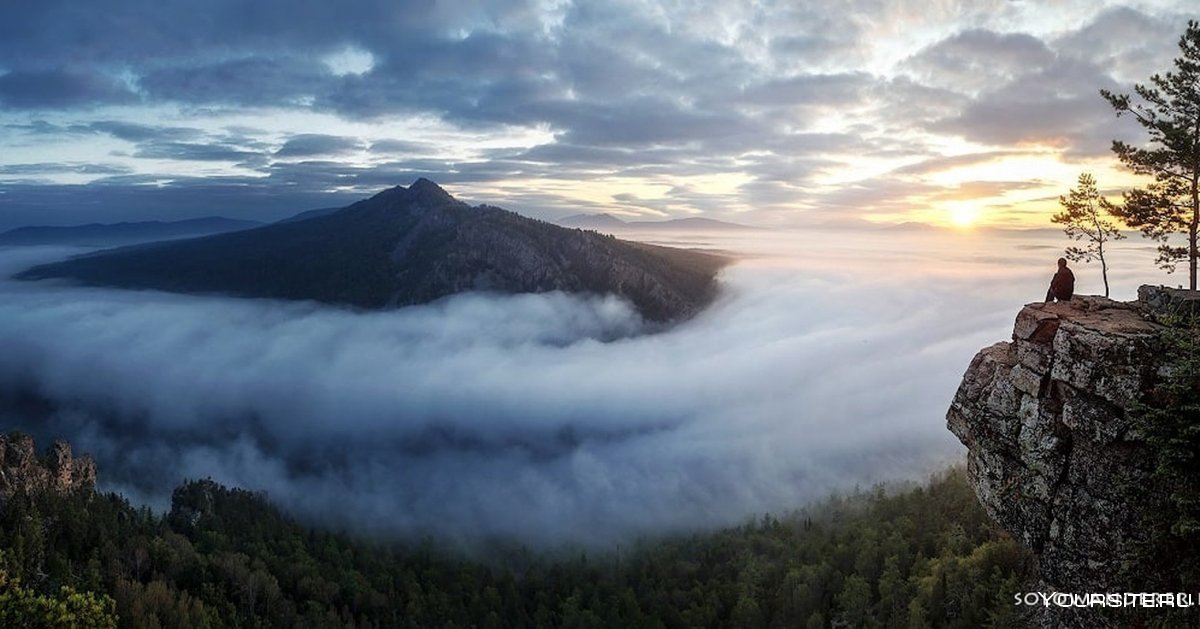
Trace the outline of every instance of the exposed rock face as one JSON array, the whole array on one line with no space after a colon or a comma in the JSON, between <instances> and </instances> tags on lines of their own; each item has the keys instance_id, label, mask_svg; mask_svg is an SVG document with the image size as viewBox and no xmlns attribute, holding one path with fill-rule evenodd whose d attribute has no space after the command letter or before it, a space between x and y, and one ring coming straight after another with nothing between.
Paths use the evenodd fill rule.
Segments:
<instances>
[{"instance_id":1,"label":"exposed rock face","mask_svg":"<svg viewBox=\"0 0 1200 629\"><path fill-rule=\"evenodd\" d=\"M1122 303L1098 297L1080 296L1067 303L1025 305L1016 318L1012 342L999 343L981 351L970 364L947 415L949 429L968 447L968 473L988 514L1038 556L1039 568L1047 590L1078 593L1142 591L1124 575L1138 572L1139 544L1147 540L1142 521L1151 508L1148 492L1153 457L1132 425L1131 405L1142 398L1158 379L1161 326L1148 302L1164 307L1174 302L1161 289L1143 288L1139 302Z\"/></svg>"},{"instance_id":2,"label":"exposed rock face","mask_svg":"<svg viewBox=\"0 0 1200 629\"><path fill-rule=\"evenodd\" d=\"M6 497L18 492L61 491L65 492L85 488L94 488L96 480L96 469L94 461L88 456L73 458L70 444L63 441L55 441L49 452L47 461L39 461L32 436L20 433L0 434L0 497Z\"/></svg>"},{"instance_id":3,"label":"exposed rock face","mask_svg":"<svg viewBox=\"0 0 1200 629\"><path fill-rule=\"evenodd\" d=\"M1138 295L1139 302L1152 311L1158 313L1195 314L1200 313L1200 291L1177 289L1161 286L1154 286L1144 285L1139 288Z\"/></svg>"}]
</instances>

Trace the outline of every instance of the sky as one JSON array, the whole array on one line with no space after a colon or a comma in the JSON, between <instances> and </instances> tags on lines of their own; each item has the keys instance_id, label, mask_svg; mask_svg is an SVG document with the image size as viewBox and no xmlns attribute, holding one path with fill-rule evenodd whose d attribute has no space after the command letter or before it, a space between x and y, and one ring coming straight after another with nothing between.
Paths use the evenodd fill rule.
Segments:
<instances>
[{"instance_id":1,"label":"sky","mask_svg":"<svg viewBox=\"0 0 1200 629\"><path fill-rule=\"evenodd\" d=\"M569 0L433 1L364 0L355 2L114 0L103 2L45 1L0 3L0 229L26 225L224 216L272 220L309 209L340 206L379 190L427 176L466 201L491 203L544 219L595 211L644 220L700 216L767 226L855 225L866 222L1046 227L1058 199L1086 169L1112 194L1132 182L1109 154L1111 139L1141 140L1134 122L1116 118L1098 90L1125 91L1168 67L1193 6L1190 0L1118 3L1105 1L941 0L574 2Z\"/></svg>"},{"instance_id":2,"label":"sky","mask_svg":"<svg viewBox=\"0 0 1200 629\"><path fill-rule=\"evenodd\" d=\"M0 249L0 426L32 432L43 446L60 437L97 459L101 489L119 491L136 503L166 509L172 488L185 479L206 478L260 492L306 522L401 539L429 539L469 551L497 538L539 549L582 546L605 548L659 535L737 525L764 513L783 514L836 492L924 478L963 459L964 448L945 427L945 414L963 373L977 350L1009 337L1020 304L1041 299L1064 241L1061 235L1034 231L948 236L936 229L898 239L890 229L847 239L846 232L821 229L742 234L708 242L723 249L757 252L723 271L718 302L691 320L654 335L625 301L551 293L504 296L468 293L423 306L374 313L300 302L105 289L2 279L32 264L75 252L38 246ZM1133 300L1138 283L1162 281L1152 264L1154 245L1139 238L1111 243L1113 298ZM1102 292L1097 265L1076 265L1077 293ZM52 406L12 409L3 402L15 392L34 393Z\"/></svg>"}]
</instances>

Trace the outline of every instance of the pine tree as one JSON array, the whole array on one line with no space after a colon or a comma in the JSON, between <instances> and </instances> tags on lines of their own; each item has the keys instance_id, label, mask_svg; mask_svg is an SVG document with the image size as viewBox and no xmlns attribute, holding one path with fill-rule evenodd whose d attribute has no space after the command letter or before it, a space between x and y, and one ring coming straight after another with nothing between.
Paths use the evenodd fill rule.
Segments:
<instances>
[{"instance_id":1,"label":"pine tree","mask_svg":"<svg viewBox=\"0 0 1200 629\"><path fill-rule=\"evenodd\" d=\"M1140 100L1135 102L1129 94L1115 94L1106 90L1100 92L1120 116L1130 114L1149 134L1149 144L1144 147L1136 147L1120 141L1113 141L1112 149L1122 163L1136 174L1154 178L1144 187L1127 191L1117 214L1128 226L1140 229L1145 236L1160 241L1157 263L1171 273L1181 261L1188 261L1190 289L1197 289L1197 233L1200 226L1200 22L1191 19L1184 34L1179 40L1180 56L1174 60L1174 70L1151 76L1149 85L1137 84L1133 88ZM1174 233L1187 233L1187 246L1172 246L1167 238Z\"/></svg>"},{"instance_id":2,"label":"pine tree","mask_svg":"<svg viewBox=\"0 0 1200 629\"><path fill-rule=\"evenodd\" d=\"M1111 215L1117 210L1109 201L1099 194L1094 177L1088 173L1082 173L1078 179L1078 185L1066 195L1060 196L1061 211L1052 217L1052 222L1064 225L1063 229L1067 236L1077 241L1086 239L1087 243L1085 247L1072 246L1065 249L1065 257L1076 262L1098 260L1101 264L1105 298L1109 296L1109 286L1104 246L1107 241L1125 238L1116 227L1105 215Z\"/></svg>"}]
</instances>

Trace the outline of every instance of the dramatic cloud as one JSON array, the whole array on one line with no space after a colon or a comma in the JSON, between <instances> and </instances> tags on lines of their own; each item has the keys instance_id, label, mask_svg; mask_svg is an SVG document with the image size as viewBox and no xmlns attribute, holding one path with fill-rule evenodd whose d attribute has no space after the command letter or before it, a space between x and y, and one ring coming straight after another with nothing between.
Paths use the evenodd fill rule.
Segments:
<instances>
[{"instance_id":1,"label":"dramatic cloud","mask_svg":"<svg viewBox=\"0 0 1200 629\"><path fill-rule=\"evenodd\" d=\"M916 71L924 83L930 86L975 93L1018 76L1045 68L1055 61L1055 54L1038 38L1025 34L1003 34L981 29L971 29L954 35L919 52L908 61L908 65Z\"/></svg>"},{"instance_id":2,"label":"dramatic cloud","mask_svg":"<svg viewBox=\"0 0 1200 629\"><path fill-rule=\"evenodd\" d=\"M118 81L98 73L82 73L56 70L46 71L12 71L0 76L0 106L12 109L67 109L130 102L137 98L125 85Z\"/></svg>"},{"instance_id":3,"label":"dramatic cloud","mask_svg":"<svg viewBox=\"0 0 1200 629\"><path fill-rule=\"evenodd\" d=\"M311 96L322 88L327 77L325 72L309 59L242 58L201 65L185 65L155 70L141 78L139 85L151 98L197 104L224 104L244 106L296 106L302 98Z\"/></svg>"},{"instance_id":4,"label":"dramatic cloud","mask_svg":"<svg viewBox=\"0 0 1200 629\"><path fill-rule=\"evenodd\" d=\"M276 151L275 156L294 157L304 157L322 155L333 155L356 151L362 148L362 144L359 140L352 138L318 134L301 134L288 139L280 149Z\"/></svg>"},{"instance_id":5,"label":"dramatic cloud","mask_svg":"<svg viewBox=\"0 0 1200 629\"><path fill-rule=\"evenodd\" d=\"M1018 304L1040 297L1062 238L962 237L947 233L902 239L884 231L845 248L841 232L785 233L766 243L734 239L717 245L760 252L726 272L722 299L698 318L661 334L637 335L643 325L626 304L609 299L547 294L508 297L470 294L400 311L363 313L309 304L79 288L53 284L4 282L0 287L0 391L30 390L55 402L57 411L8 411L6 425L67 438L98 457L104 485L161 506L174 483L203 476L262 491L308 519L392 535L424 536L467 545L495 535L541 546L563 543L609 543L640 535L732 524L759 512L788 510L840 487L921 476L961 453L942 418L958 381L975 350L1007 336ZM1113 250L1115 296L1128 298L1150 271L1151 250L1138 242ZM63 252L12 248L0 255L0 276ZM1080 268L1080 291L1095 289L1094 270Z\"/></svg>"},{"instance_id":6,"label":"dramatic cloud","mask_svg":"<svg viewBox=\"0 0 1200 629\"><path fill-rule=\"evenodd\" d=\"M1151 16L1126 6L1116 6L1101 12L1091 23L1076 31L1070 31L1053 43L1062 53L1091 61L1107 68L1120 83L1143 82L1152 74L1164 70L1163 48L1160 43L1175 43L1181 34L1178 21Z\"/></svg>"},{"instance_id":7,"label":"dramatic cloud","mask_svg":"<svg viewBox=\"0 0 1200 629\"><path fill-rule=\"evenodd\" d=\"M372 142L369 148L371 152L385 155L394 154L419 154L432 152L437 150L437 147L431 145L418 142L390 139L385 139Z\"/></svg>"},{"instance_id":8,"label":"dramatic cloud","mask_svg":"<svg viewBox=\"0 0 1200 629\"><path fill-rule=\"evenodd\" d=\"M89 131L108 134L116 138L130 142L169 141L195 140L204 134L200 129L184 127L165 127L112 120L101 120L85 125L79 125L68 129L72 131L85 132Z\"/></svg>"},{"instance_id":9,"label":"dramatic cloud","mask_svg":"<svg viewBox=\"0 0 1200 629\"><path fill-rule=\"evenodd\" d=\"M37 174L0 173L0 224L37 214L47 223L69 222L85 206L92 221L123 208L96 204L95 188L126 185L130 196L153 187L205 194L189 178L260 179L245 188L248 201L264 188L292 196L295 177L275 177L299 158L335 163L340 174L306 184L305 193L367 191L407 182L410 172L461 185L455 192L480 200L509 199L516 208L555 217L594 207L650 216L713 215L778 225L812 224L835 210L819 206L834 185L882 189L891 169L978 153L1038 150L1048 176L1037 194L982 199L993 207L1030 203L1039 212L1086 167L1106 181L1120 179L1108 151L1111 139L1138 139L1127 120L1117 121L1097 93L1100 88L1123 89L1167 67L1191 7L1182 0L1157 0L1131 7L1110 3L927 2L856 0L835 5L768 2L469 2L361 1L338 7L269 0L248 9L241 3L219 0L196 9L169 2L122 0L103 4L9 3L0 6L0 122L9 137L0 165L71 163L117 164L147 178L137 183L53 167ZM928 193L908 197L909 218L938 222L939 194L960 184L936 172L908 173ZM839 207L842 219L902 220L903 208L890 204ZM35 211L26 185L66 184ZM250 203L208 199L212 207L237 207L248 218L270 219ZM142 218L180 218L176 206L160 205Z\"/></svg>"},{"instance_id":10,"label":"dramatic cloud","mask_svg":"<svg viewBox=\"0 0 1200 629\"><path fill-rule=\"evenodd\" d=\"M1110 106L1098 96L1098 89L1121 90L1097 65L1071 58L1044 57L1037 50L1026 54L1017 53L1011 57L1013 74L989 76L978 98L958 113L934 125L937 129L954 132L985 145L1004 146L1039 144L1067 148L1077 147L1095 138L1107 144L1117 132ZM961 60L966 56L959 52L954 55Z\"/></svg>"},{"instance_id":11,"label":"dramatic cloud","mask_svg":"<svg viewBox=\"0 0 1200 629\"><path fill-rule=\"evenodd\" d=\"M242 150L236 147L220 144L189 143L177 142L158 142L139 145L135 155L140 157L195 161L225 161L238 162L255 159L260 157L259 153Z\"/></svg>"},{"instance_id":12,"label":"dramatic cloud","mask_svg":"<svg viewBox=\"0 0 1200 629\"><path fill-rule=\"evenodd\" d=\"M24 175L69 173L91 175L117 175L128 174L132 172L130 168L118 165L95 164L87 163L74 164L65 162L57 162L53 163L13 164L0 165L0 174Z\"/></svg>"}]
</instances>

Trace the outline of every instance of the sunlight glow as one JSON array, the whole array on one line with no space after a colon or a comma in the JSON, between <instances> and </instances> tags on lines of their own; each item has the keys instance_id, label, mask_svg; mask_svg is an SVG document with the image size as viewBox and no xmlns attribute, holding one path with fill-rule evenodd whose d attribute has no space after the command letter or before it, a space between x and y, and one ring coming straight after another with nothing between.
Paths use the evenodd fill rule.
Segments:
<instances>
[{"instance_id":1,"label":"sunlight glow","mask_svg":"<svg viewBox=\"0 0 1200 629\"><path fill-rule=\"evenodd\" d=\"M979 213L979 209L973 205L961 204L956 204L950 208L950 217L953 224L958 227L963 228L972 226L978 218Z\"/></svg>"}]
</instances>

